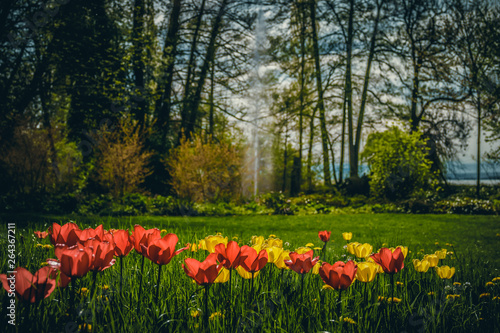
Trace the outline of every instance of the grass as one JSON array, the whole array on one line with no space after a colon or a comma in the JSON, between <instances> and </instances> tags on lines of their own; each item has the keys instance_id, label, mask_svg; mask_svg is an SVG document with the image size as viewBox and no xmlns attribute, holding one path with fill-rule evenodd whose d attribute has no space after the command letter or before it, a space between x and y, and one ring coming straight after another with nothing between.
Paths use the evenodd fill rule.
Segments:
<instances>
[{"instance_id":1,"label":"grass","mask_svg":"<svg viewBox=\"0 0 500 333\"><path fill-rule=\"evenodd\" d=\"M134 224L140 224L146 228L157 227L178 234L181 243L194 242L218 231L229 238L237 236L240 243L248 244L252 235L275 235L284 241L284 247L292 250L307 243L323 246L316 233L320 230L332 230L332 240L329 244L326 258L328 262L345 261L353 256L346 253L341 233L345 231L354 232L353 241L370 243L376 250L384 244L388 246L406 245L410 250L403 271L395 275L395 280L401 283L396 290L396 297L401 298L401 303L392 305L378 300L379 296L390 296L390 284L388 276L380 275L366 286L358 280L342 295L342 316L351 318L355 323L339 322L338 291L322 290L323 282L318 275L306 274L303 287L299 274L291 271L283 271L271 264L267 265L255 280L255 291L251 294L251 282L233 273L232 280L233 291L230 299L228 283L213 285L209 291L210 331L225 332L315 332L319 331L370 332L469 331L498 331L500 326L499 312L500 302L493 297L500 296L500 285L486 286L487 282L500 275L498 250L500 227L498 216L372 214L362 215L196 217L157 217L95 218L72 216L1 216L1 245L7 249L5 223L17 222L17 265L36 271L47 257L54 257L53 250L43 250L34 246L40 241L32 236L34 230L44 230L53 222L64 223L73 219L81 228L103 224L105 228L132 228ZM181 268L182 260L190 256L202 261L208 252L183 252L162 269L159 304L154 303L158 266L146 260L141 305L138 301L141 256L134 251L124 260L125 270L123 295L119 291L119 263L98 275L96 297L77 293L74 305L68 302L70 289L92 288L92 273L63 289L57 289L48 299L32 305L17 303L17 330L21 332L34 331L76 331L109 332L165 331L172 332L202 331L203 289L192 283ZM456 267L455 276L450 280L442 281L432 269L425 273L416 273L411 262L413 258L421 259L424 253L431 253L444 247L455 253L440 263ZM6 319L7 293L3 291L0 295L0 316ZM0 264L4 273L7 269L7 257L5 251L0 254ZM4 320L1 325L11 329ZM446 295L461 295L454 299ZM479 297L487 292L491 295ZM460 282L460 286L451 283Z\"/></svg>"}]
</instances>

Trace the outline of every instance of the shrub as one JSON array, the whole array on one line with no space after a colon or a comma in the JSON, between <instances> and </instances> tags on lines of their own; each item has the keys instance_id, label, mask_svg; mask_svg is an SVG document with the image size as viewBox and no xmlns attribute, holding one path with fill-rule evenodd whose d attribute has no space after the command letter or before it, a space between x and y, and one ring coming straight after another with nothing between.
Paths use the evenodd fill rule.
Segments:
<instances>
[{"instance_id":1,"label":"shrub","mask_svg":"<svg viewBox=\"0 0 500 333\"><path fill-rule=\"evenodd\" d=\"M97 152L94 165L98 183L108 190L115 198L121 197L125 194L137 191L150 171L147 166L151 153L144 151L143 133L140 133L138 126L133 121L122 120L114 131L108 131L106 128L98 133L96 139L98 141Z\"/></svg>"},{"instance_id":2,"label":"shrub","mask_svg":"<svg viewBox=\"0 0 500 333\"><path fill-rule=\"evenodd\" d=\"M205 144L200 137L196 136L192 142L186 140L182 141L179 147L171 151L171 155L169 159L164 160L171 172L172 180L172 186L180 198L189 200L195 202L216 202L220 200L224 200L228 201L238 196L241 191L241 177L240 173L241 165L241 159L238 151L235 146L228 142L216 142L211 139Z\"/></svg>"},{"instance_id":3,"label":"shrub","mask_svg":"<svg viewBox=\"0 0 500 333\"><path fill-rule=\"evenodd\" d=\"M410 197L417 191L422 189L437 188L437 175L431 171L431 166L432 162L427 158L428 149L426 146L426 140L422 139L420 133L416 132L410 134L394 127L386 131L370 134L367 141L362 157L368 164L370 169L370 189L375 196L386 198L391 200L404 199Z\"/></svg>"}]
</instances>

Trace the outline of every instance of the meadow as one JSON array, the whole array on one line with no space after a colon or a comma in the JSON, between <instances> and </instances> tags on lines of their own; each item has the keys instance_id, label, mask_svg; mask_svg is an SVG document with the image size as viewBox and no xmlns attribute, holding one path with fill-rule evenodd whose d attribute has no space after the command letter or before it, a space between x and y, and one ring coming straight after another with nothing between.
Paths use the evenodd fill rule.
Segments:
<instances>
[{"instance_id":1,"label":"meadow","mask_svg":"<svg viewBox=\"0 0 500 333\"><path fill-rule=\"evenodd\" d=\"M105 229L128 229L132 232L136 224L148 228L159 228L162 236L173 232L180 238L176 250L188 243L198 245L180 253L158 271L159 266L132 250L129 255L103 271L76 279L65 288L56 288L49 297L31 304L18 299L16 303L16 326L8 325L7 317L10 298L5 290L0 291L2 331L35 332L188 332L192 331L231 332L469 332L477 331L492 332L500 330L500 262L497 252L500 239L499 217L495 216L377 214L353 215L278 216L195 217L153 217L99 218L72 216L2 215L0 245L8 249L7 223L16 223L16 267L23 267L34 273L50 258L55 258L54 249L49 240L36 238L33 231L46 231L54 221L62 225L72 220L82 229L102 224ZM304 275L269 262L253 278L247 274L246 279L233 270L228 281L204 287L195 283L181 267L187 257L203 261L210 252L199 248L207 235L220 235L219 239L235 240L240 246L251 245L260 249L273 246L292 251L308 246L323 261L332 264L338 261L354 260L359 264L367 260L365 254L358 258L346 248L347 243L369 243L369 253L376 253L382 247L407 247L404 268L395 274L378 273L370 283L355 279L343 293L326 287L316 267ZM432 267L426 273L416 271L412 259L419 259L446 248L444 259L439 259L438 266L455 267L455 274L449 279L442 279ZM0 252L1 274L8 271L8 252ZM318 237L318 231L332 231L323 254L323 243ZM352 240L345 241L343 232L353 232Z\"/></svg>"}]
</instances>

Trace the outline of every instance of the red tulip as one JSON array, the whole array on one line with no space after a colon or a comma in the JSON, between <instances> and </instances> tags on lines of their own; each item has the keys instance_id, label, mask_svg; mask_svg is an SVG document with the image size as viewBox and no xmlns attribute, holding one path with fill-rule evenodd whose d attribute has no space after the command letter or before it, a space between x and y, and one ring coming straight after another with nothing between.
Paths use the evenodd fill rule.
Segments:
<instances>
[{"instance_id":1,"label":"red tulip","mask_svg":"<svg viewBox=\"0 0 500 333\"><path fill-rule=\"evenodd\" d=\"M134 231L132 234L132 238L134 243L134 247L137 253L144 255L143 250L143 246L148 247L148 243L147 245L148 240L159 239L161 238L161 234L159 229L155 228L147 230L145 230L142 226L138 225L134 225ZM152 234L152 237L147 237Z\"/></svg>"},{"instance_id":2,"label":"red tulip","mask_svg":"<svg viewBox=\"0 0 500 333\"><path fill-rule=\"evenodd\" d=\"M54 271L51 266L46 266L38 270L33 276L27 269L20 267L16 268L16 274L10 274L9 279L5 274L1 274L0 276L4 289L10 292L11 290L11 285L14 284L15 292L19 298L32 303L47 297L53 292L56 286L56 280L49 278Z\"/></svg>"},{"instance_id":3,"label":"red tulip","mask_svg":"<svg viewBox=\"0 0 500 333\"><path fill-rule=\"evenodd\" d=\"M258 254L254 248L245 245L241 247L241 254L246 257L240 264L247 272L254 273L260 270L267 264L268 260L268 255L265 249L261 250Z\"/></svg>"},{"instance_id":4,"label":"red tulip","mask_svg":"<svg viewBox=\"0 0 500 333\"><path fill-rule=\"evenodd\" d=\"M318 232L318 236L320 239L322 241L326 243L327 242L330 240L331 232L332 231L328 231L324 230L326 231L320 231Z\"/></svg>"},{"instance_id":5,"label":"red tulip","mask_svg":"<svg viewBox=\"0 0 500 333\"><path fill-rule=\"evenodd\" d=\"M351 260L346 263L339 261L332 265L326 262L319 268L319 273L323 281L328 285L337 290L346 290L352 283L356 275L357 269L357 265Z\"/></svg>"},{"instance_id":6,"label":"red tulip","mask_svg":"<svg viewBox=\"0 0 500 333\"><path fill-rule=\"evenodd\" d=\"M113 259L114 253L115 251L113 246L108 242L102 242L96 239L88 239L83 245L84 247L89 249L92 251L92 255L91 260L89 265L91 271L102 271L110 267L115 263L115 259Z\"/></svg>"},{"instance_id":7,"label":"red tulip","mask_svg":"<svg viewBox=\"0 0 500 333\"><path fill-rule=\"evenodd\" d=\"M299 254L295 252L290 252L289 255L292 260L285 260L284 263L291 269L300 274L304 274L309 272L319 260L319 257L312 258L315 251L311 250L303 254Z\"/></svg>"},{"instance_id":8,"label":"red tulip","mask_svg":"<svg viewBox=\"0 0 500 333\"><path fill-rule=\"evenodd\" d=\"M175 252L175 247L178 241L177 235L173 234L168 234L158 240L154 234L149 234L146 243L141 244L142 248L142 254L153 262L159 265L165 265L169 263L173 257L183 251L188 249L189 245L176 251Z\"/></svg>"},{"instance_id":9,"label":"red tulip","mask_svg":"<svg viewBox=\"0 0 500 333\"><path fill-rule=\"evenodd\" d=\"M50 259L46 259L46 261L51 268L53 268L53 271L50 278L57 279L57 275L59 275L59 278L57 286L61 288L64 288L68 286L71 280L71 278L67 276L67 275L60 271L60 262L57 260L49 258Z\"/></svg>"},{"instance_id":10,"label":"red tulip","mask_svg":"<svg viewBox=\"0 0 500 333\"><path fill-rule=\"evenodd\" d=\"M115 252L115 256L122 257L123 257L127 256L134 246L134 242L130 235L129 234L128 230L117 230L112 233L111 234L114 245Z\"/></svg>"},{"instance_id":11,"label":"red tulip","mask_svg":"<svg viewBox=\"0 0 500 333\"><path fill-rule=\"evenodd\" d=\"M94 228L89 228L82 230L79 234L79 238L82 243L90 239L96 239L100 241L104 241L104 229L102 224L97 227L98 228L92 229Z\"/></svg>"},{"instance_id":12,"label":"red tulip","mask_svg":"<svg viewBox=\"0 0 500 333\"><path fill-rule=\"evenodd\" d=\"M392 274L399 272L400 270L404 268L404 255L402 252L400 247L397 247L394 252L387 248L381 248L379 252L370 256L377 264L381 266L385 273Z\"/></svg>"},{"instance_id":13,"label":"red tulip","mask_svg":"<svg viewBox=\"0 0 500 333\"><path fill-rule=\"evenodd\" d=\"M65 245L69 247L76 245L79 240L79 234L81 231L77 225L73 222L69 222L61 226L57 223L53 223L52 227L49 228L50 238L51 243L55 246L59 244Z\"/></svg>"},{"instance_id":14,"label":"red tulip","mask_svg":"<svg viewBox=\"0 0 500 333\"><path fill-rule=\"evenodd\" d=\"M248 257L240 251L241 249L236 241L230 241L227 246L222 243L215 245L215 252L217 255L217 260L227 269L234 269L240 266L243 261Z\"/></svg>"},{"instance_id":15,"label":"red tulip","mask_svg":"<svg viewBox=\"0 0 500 333\"><path fill-rule=\"evenodd\" d=\"M35 231L34 234L35 234L37 238L43 239L47 237L49 234L49 233L45 231L41 232L43 231Z\"/></svg>"},{"instance_id":16,"label":"red tulip","mask_svg":"<svg viewBox=\"0 0 500 333\"><path fill-rule=\"evenodd\" d=\"M90 269L90 265L92 261L92 250L87 248L82 248L81 245L65 249L61 252L60 265L60 271L70 278L77 278L82 277L88 273Z\"/></svg>"},{"instance_id":17,"label":"red tulip","mask_svg":"<svg viewBox=\"0 0 500 333\"><path fill-rule=\"evenodd\" d=\"M210 253L207 257L202 263L197 260L192 258L187 258L182 266L186 274L190 277L199 285L204 286L212 284L218 276L219 272L222 268L222 265L217 265L217 253Z\"/></svg>"}]
</instances>

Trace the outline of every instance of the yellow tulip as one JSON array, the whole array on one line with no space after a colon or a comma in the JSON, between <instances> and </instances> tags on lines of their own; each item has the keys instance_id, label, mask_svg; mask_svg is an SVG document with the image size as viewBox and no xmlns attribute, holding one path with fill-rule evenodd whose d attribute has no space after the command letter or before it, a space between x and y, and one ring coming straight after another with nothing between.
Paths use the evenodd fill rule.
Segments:
<instances>
[{"instance_id":1,"label":"yellow tulip","mask_svg":"<svg viewBox=\"0 0 500 333\"><path fill-rule=\"evenodd\" d=\"M353 246L354 254L359 258L365 258L370 255L373 249L373 248L370 244L366 243L364 244L359 244L354 247Z\"/></svg>"},{"instance_id":2,"label":"yellow tulip","mask_svg":"<svg viewBox=\"0 0 500 333\"><path fill-rule=\"evenodd\" d=\"M219 272L218 276L217 277L214 281L214 283L224 283L228 281L230 276L230 271L223 267L222 268Z\"/></svg>"},{"instance_id":3,"label":"yellow tulip","mask_svg":"<svg viewBox=\"0 0 500 333\"><path fill-rule=\"evenodd\" d=\"M251 247L255 249L257 252L258 254L263 248L262 244L256 244L251 246Z\"/></svg>"},{"instance_id":4,"label":"yellow tulip","mask_svg":"<svg viewBox=\"0 0 500 333\"><path fill-rule=\"evenodd\" d=\"M284 262L285 260L289 260L291 259L289 255L290 251L288 250L283 250L274 262L275 266L279 268L280 269L284 269L288 270L290 269Z\"/></svg>"},{"instance_id":5,"label":"yellow tulip","mask_svg":"<svg viewBox=\"0 0 500 333\"><path fill-rule=\"evenodd\" d=\"M319 270L322 264L322 261L320 260L313 266L312 270L312 274L317 274L315 275L319 274Z\"/></svg>"},{"instance_id":6,"label":"yellow tulip","mask_svg":"<svg viewBox=\"0 0 500 333\"><path fill-rule=\"evenodd\" d=\"M266 251L268 255L268 263L275 263L278 259L284 250L283 249L279 247L273 246L274 247L269 247L265 248Z\"/></svg>"},{"instance_id":7,"label":"yellow tulip","mask_svg":"<svg viewBox=\"0 0 500 333\"><path fill-rule=\"evenodd\" d=\"M203 250L207 250L207 248L205 239L203 239L199 241L198 245L198 249Z\"/></svg>"},{"instance_id":8,"label":"yellow tulip","mask_svg":"<svg viewBox=\"0 0 500 333\"><path fill-rule=\"evenodd\" d=\"M384 273L384 272L381 266L376 263L375 262L371 257L367 257L365 262L374 263L376 266L377 264L377 273L382 273L380 274Z\"/></svg>"},{"instance_id":9,"label":"yellow tulip","mask_svg":"<svg viewBox=\"0 0 500 333\"><path fill-rule=\"evenodd\" d=\"M312 250L311 248L307 247L300 247L296 249L295 252L299 254L303 254L308 252Z\"/></svg>"},{"instance_id":10,"label":"yellow tulip","mask_svg":"<svg viewBox=\"0 0 500 333\"><path fill-rule=\"evenodd\" d=\"M273 246L281 248L283 247L283 242L281 239L275 238L268 238L264 243L264 248L269 247L273 247Z\"/></svg>"},{"instance_id":11,"label":"yellow tulip","mask_svg":"<svg viewBox=\"0 0 500 333\"><path fill-rule=\"evenodd\" d=\"M425 255L423 259L428 261L430 265L430 267L436 267L438 265L439 259L437 255L433 254L429 255Z\"/></svg>"},{"instance_id":12,"label":"yellow tulip","mask_svg":"<svg viewBox=\"0 0 500 333\"><path fill-rule=\"evenodd\" d=\"M251 279L252 277L252 273L248 272L241 266L240 266L236 268L236 270L241 277L245 279ZM261 271L258 271L254 273L254 278L258 276L260 272Z\"/></svg>"},{"instance_id":13,"label":"yellow tulip","mask_svg":"<svg viewBox=\"0 0 500 333\"><path fill-rule=\"evenodd\" d=\"M253 235L251 239L252 245L262 245L264 242L264 237L262 236L257 236Z\"/></svg>"},{"instance_id":14,"label":"yellow tulip","mask_svg":"<svg viewBox=\"0 0 500 333\"><path fill-rule=\"evenodd\" d=\"M408 247L400 245L395 248L388 248L392 251L390 252L394 252L396 248L400 248L402 253L405 259L408 253Z\"/></svg>"},{"instance_id":15,"label":"yellow tulip","mask_svg":"<svg viewBox=\"0 0 500 333\"><path fill-rule=\"evenodd\" d=\"M450 268L449 266L443 266L439 267L435 267L435 269L437 273L441 279L451 279L453 276L455 272L455 268L453 267Z\"/></svg>"},{"instance_id":16,"label":"yellow tulip","mask_svg":"<svg viewBox=\"0 0 500 333\"><path fill-rule=\"evenodd\" d=\"M345 232L343 233L342 234L342 235L344 239L344 240L349 241L351 240L353 235L352 232Z\"/></svg>"},{"instance_id":17,"label":"yellow tulip","mask_svg":"<svg viewBox=\"0 0 500 333\"><path fill-rule=\"evenodd\" d=\"M439 250L435 252L435 255L437 255L439 259L445 259L447 254L447 250L445 249L441 249L443 250Z\"/></svg>"},{"instance_id":18,"label":"yellow tulip","mask_svg":"<svg viewBox=\"0 0 500 333\"><path fill-rule=\"evenodd\" d=\"M214 253L215 251L215 246L222 243L222 244L227 245L228 241L228 238L220 235L217 235L213 236L208 236L205 238L206 248L210 253Z\"/></svg>"},{"instance_id":19,"label":"yellow tulip","mask_svg":"<svg viewBox=\"0 0 500 333\"><path fill-rule=\"evenodd\" d=\"M190 249L191 252L196 252L198 251L198 247L196 243L192 243L194 244L191 244Z\"/></svg>"},{"instance_id":20,"label":"yellow tulip","mask_svg":"<svg viewBox=\"0 0 500 333\"><path fill-rule=\"evenodd\" d=\"M370 262L366 261L368 262L362 262L357 264L358 268L356 274L356 278L362 282L371 282L374 280L380 266L376 263Z\"/></svg>"},{"instance_id":21,"label":"yellow tulip","mask_svg":"<svg viewBox=\"0 0 500 333\"><path fill-rule=\"evenodd\" d=\"M422 260L414 259L413 262L414 267L417 272L423 272L423 273L427 272L430 266L430 262L425 259Z\"/></svg>"},{"instance_id":22,"label":"yellow tulip","mask_svg":"<svg viewBox=\"0 0 500 333\"><path fill-rule=\"evenodd\" d=\"M354 248L358 245L360 245L360 243L356 242L351 242L353 243L348 243L347 245L347 249L349 253L354 255L355 253L355 252Z\"/></svg>"}]
</instances>

